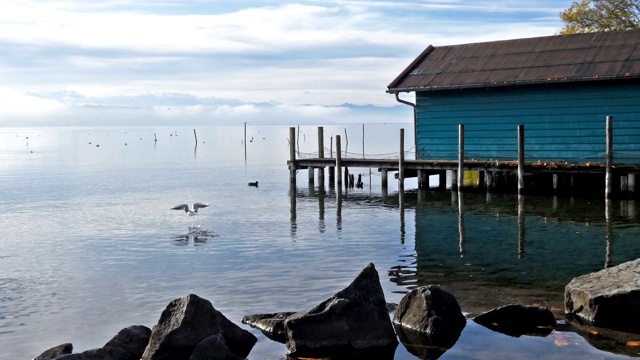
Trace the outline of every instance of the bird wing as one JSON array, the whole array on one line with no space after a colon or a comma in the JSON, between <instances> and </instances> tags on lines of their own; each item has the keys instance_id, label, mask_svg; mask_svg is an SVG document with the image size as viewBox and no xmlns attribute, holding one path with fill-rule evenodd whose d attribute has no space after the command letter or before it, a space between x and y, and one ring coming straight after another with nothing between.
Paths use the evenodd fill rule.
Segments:
<instances>
[{"instance_id":1,"label":"bird wing","mask_svg":"<svg viewBox=\"0 0 640 360\"><path fill-rule=\"evenodd\" d=\"M209 204L207 203L201 203L197 202L199 203L194 203L193 206L194 212L197 212L199 208L203 208L209 206Z\"/></svg>"},{"instance_id":2,"label":"bird wing","mask_svg":"<svg viewBox=\"0 0 640 360\"><path fill-rule=\"evenodd\" d=\"M189 209L187 204L179 204L181 205L177 205L171 208L173 210L184 210L187 214L189 210Z\"/></svg>"}]
</instances>

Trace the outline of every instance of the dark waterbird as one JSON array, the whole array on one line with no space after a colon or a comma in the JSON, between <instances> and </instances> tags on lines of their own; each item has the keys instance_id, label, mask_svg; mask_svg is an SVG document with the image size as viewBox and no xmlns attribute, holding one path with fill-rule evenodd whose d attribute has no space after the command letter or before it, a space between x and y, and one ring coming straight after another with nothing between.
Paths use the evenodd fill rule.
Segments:
<instances>
[{"instance_id":1,"label":"dark waterbird","mask_svg":"<svg viewBox=\"0 0 640 360\"><path fill-rule=\"evenodd\" d=\"M258 187L258 181L254 181L256 182L250 182L249 181L248 186Z\"/></svg>"}]
</instances>

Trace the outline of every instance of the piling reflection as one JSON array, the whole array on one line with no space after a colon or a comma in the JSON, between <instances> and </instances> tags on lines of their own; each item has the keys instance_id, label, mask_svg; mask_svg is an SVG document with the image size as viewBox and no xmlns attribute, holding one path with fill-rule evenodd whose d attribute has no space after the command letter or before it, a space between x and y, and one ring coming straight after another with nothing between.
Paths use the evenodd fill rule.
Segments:
<instances>
[{"instance_id":1,"label":"piling reflection","mask_svg":"<svg viewBox=\"0 0 640 360\"><path fill-rule=\"evenodd\" d=\"M296 237L297 229L297 190L295 186L291 186L289 191L290 201L290 225L291 237L294 238Z\"/></svg>"},{"instance_id":2,"label":"piling reflection","mask_svg":"<svg viewBox=\"0 0 640 360\"><path fill-rule=\"evenodd\" d=\"M612 209L613 205L611 199L607 199L605 202L605 210L606 232L606 246L605 261L604 268L610 268L613 264L613 249L614 235L612 213Z\"/></svg>"},{"instance_id":3,"label":"piling reflection","mask_svg":"<svg viewBox=\"0 0 640 360\"><path fill-rule=\"evenodd\" d=\"M525 212L525 206L524 208L525 199L524 195L518 195L518 210L517 214L518 230L518 259L524 258L525 252L525 236L526 232L525 219L526 219Z\"/></svg>"},{"instance_id":4,"label":"piling reflection","mask_svg":"<svg viewBox=\"0 0 640 360\"><path fill-rule=\"evenodd\" d=\"M465 242L466 236L465 232L464 215L464 194L461 192L457 194L458 202L458 222L459 244L459 248L460 256L464 258Z\"/></svg>"}]
</instances>

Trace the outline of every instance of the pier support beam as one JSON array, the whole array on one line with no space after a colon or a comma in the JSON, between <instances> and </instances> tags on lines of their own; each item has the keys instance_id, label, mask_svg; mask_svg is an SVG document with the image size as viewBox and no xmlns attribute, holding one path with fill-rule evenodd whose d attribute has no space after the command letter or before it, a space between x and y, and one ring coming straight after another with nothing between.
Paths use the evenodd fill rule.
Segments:
<instances>
[{"instance_id":1,"label":"pier support beam","mask_svg":"<svg viewBox=\"0 0 640 360\"><path fill-rule=\"evenodd\" d=\"M457 183L457 189L458 191L462 190L464 183L464 125L459 123L459 129L458 160Z\"/></svg>"},{"instance_id":2,"label":"pier support beam","mask_svg":"<svg viewBox=\"0 0 640 360\"><path fill-rule=\"evenodd\" d=\"M518 125L517 129L518 139L518 172L517 170L518 176L518 194L523 196L524 192L524 179L525 157L525 142L524 125ZM554 179L555 179L557 183L557 175ZM554 189L557 187L554 185Z\"/></svg>"},{"instance_id":3,"label":"pier support beam","mask_svg":"<svg viewBox=\"0 0 640 360\"><path fill-rule=\"evenodd\" d=\"M381 176L381 187L382 193L387 193L388 191L388 169L384 168L382 168L381 170L380 168Z\"/></svg>"},{"instance_id":4,"label":"pier support beam","mask_svg":"<svg viewBox=\"0 0 640 360\"><path fill-rule=\"evenodd\" d=\"M430 187L429 179L429 175L427 171L425 170L420 169L419 171L418 169L418 188L421 189L429 189Z\"/></svg>"},{"instance_id":5,"label":"pier support beam","mask_svg":"<svg viewBox=\"0 0 640 360\"><path fill-rule=\"evenodd\" d=\"M438 185L440 190L444 191L446 190L447 180L446 173L446 169L445 171L441 171L438 173L439 177L439 185Z\"/></svg>"},{"instance_id":6,"label":"pier support beam","mask_svg":"<svg viewBox=\"0 0 640 360\"><path fill-rule=\"evenodd\" d=\"M290 141L290 185L294 185L295 187L296 181L296 169L295 158L296 160L295 151L295 127L290 127L290 133L289 137Z\"/></svg>"},{"instance_id":7,"label":"pier support beam","mask_svg":"<svg viewBox=\"0 0 640 360\"><path fill-rule=\"evenodd\" d=\"M399 188L399 192L404 192L404 129L400 129L400 145L399 166L399 170L398 175L399 185L398 183Z\"/></svg>"},{"instance_id":8,"label":"pier support beam","mask_svg":"<svg viewBox=\"0 0 640 360\"><path fill-rule=\"evenodd\" d=\"M492 192L494 184L494 172L490 171L485 171L485 179L486 191L487 193Z\"/></svg>"},{"instance_id":9,"label":"pier support beam","mask_svg":"<svg viewBox=\"0 0 640 360\"><path fill-rule=\"evenodd\" d=\"M341 165L342 167L341 160L341 140L340 135L336 135L336 168L337 174L336 179L337 183L336 187L338 192L342 192L342 170Z\"/></svg>"},{"instance_id":10,"label":"pier support beam","mask_svg":"<svg viewBox=\"0 0 640 360\"><path fill-rule=\"evenodd\" d=\"M628 177L628 192L631 197L634 197L635 195L635 182L636 174L631 173L627 175Z\"/></svg>"},{"instance_id":11,"label":"pier support beam","mask_svg":"<svg viewBox=\"0 0 640 360\"><path fill-rule=\"evenodd\" d=\"M606 162L605 185L605 199L610 199L613 194L613 176L612 172L613 160L613 142L612 144L613 136L613 116L606 116Z\"/></svg>"},{"instance_id":12,"label":"pier support beam","mask_svg":"<svg viewBox=\"0 0 640 360\"><path fill-rule=\"evenodd\" d=\"M324 134L323 127L318 127L318 157L321 159L325 158L324 157ZM320 187L324 187L325 176L324 173L324 167L318 167L318 180Z\"/></svg>"}]
</instances>

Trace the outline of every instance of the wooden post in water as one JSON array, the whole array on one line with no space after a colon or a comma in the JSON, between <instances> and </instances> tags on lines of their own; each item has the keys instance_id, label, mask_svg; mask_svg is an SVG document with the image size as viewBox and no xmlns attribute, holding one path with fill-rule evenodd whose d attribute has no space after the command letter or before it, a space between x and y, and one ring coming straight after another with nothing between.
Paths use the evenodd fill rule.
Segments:
<instances>
[{"instance_id":1,"label":"wooden post in water","mask_svg":"<svg viewBox=\"0 0 640 360\"><path fill-rule=\"evenodd\" d=\"M399 191L402 192L404 191L404 128L400 129L400 144L399 165L398 179L399 181Z\"/></svg>"},{"instance_id":2,"label":"wooden post in water","mask_svg":"<svg viewBox=\"0 0 640 360\"><path fill-rule=\"evenodd\" d=\"M290 185L295 185L296 183L296 166L295 161L296 157L295 148L295 129L294 127L290 127L290 134L289 138L290 142ZM246 148L246 141L245 143L245 150ZM246 134L245 136L245 141L246 139ZM245 126L246 128L246 124L245 122Z\"/></svg>"},{"instance_id":3,"label":"wooden post in water","mask_svg":"<svg viewBox=\"0 0 640 360\"><path fill-rule=\"evenodd\" d=\"M628 179L628 190L630 197L634 197L635 195L635 180L636 174L632 173L630 173L627 175Z\"/></svg>"},{"instance_id":4,"label":"wooden post in water","mask_svg":"<svg viewBox=\"0 0 640 360\"><path fill-rule=\"evenodd\" d=\"M329 182L329 186L333 187L334 185L335 187L335 167L333 166L329 166L328 170ZM330 139L330 158L333 158L333 136L331 136Z\"/></svg>"},{"instance_id":5,"label":"wooden post in water","mask_svg":"<svg viewBox=\"0 0 640 360\"><path fill-rule=\"evenodd\" d=\"M613 117L608 115L606 118L606 163L605 186L605 198L610 199L613 194L613 178L612 174L613 156L613 142L612 144L613 131L612 127Z\"/></svg>"},{"instance_id":6,"label":"wooden post in water","mask_svg":"<svg viewBox=\"0 0 640 360\"><path fill-rule=\"evenodd\" d=\"M318 157L321 159L325 158L324 157L324 138L323 127L318 127ZM319 185L324 188L324 167L318 167L318 177Z\"/></svg>"},{"instance_id":7,"label":"wooden post in water","mask_svg":"<svg viewBox=\"0 0 640 360\"><path fill-rule=\"evenodd\" d=\"M244 139L243 146L244 144L244 149L245 161L247 158L247 149L246 132L246 122L244 122ZM290 140L293 144L293 140L291 137ZM290 129L290 134L292 133ZM295 156L295 152L293 155ZM291 159L293 159L292 157Z\"/></svg>"},{"instance_id":8,"label":"wooden post in water","mask_svg":"<svg viewBox=\"0 0 640 360\"><path fill-rule=\"evenodd\" d=\"M457 189L458 191L462 190L463 186L464 178L464 125L459 123L459 142L458 160L457 183Z\"/></svg>"},{"instance_id":9,"label":"wooden post in water","mask_svg":"<svg viewBox=\"0 0 640 360\"><path fill-rule=\"evenodd\" d=\"M336 168L337 174L336 178L337 184L337 191L340 192L342 191L342 170L341 165L342 167L341 160L341 140L340 135L336 135Z\"/></svg>"},{"instance_id":10,"label":"wooden post in water","mask_svg":"<svg viewBox=\"0 0 640 360\"><path fill-rule=\"evenodd\" d=\"M517 128L518 144L518 171L517 169L518 177L518 194L523 196L524 192L524 179L525 157L525 134L524 125L520 124Z\"/></svg>"}]
</instances>

